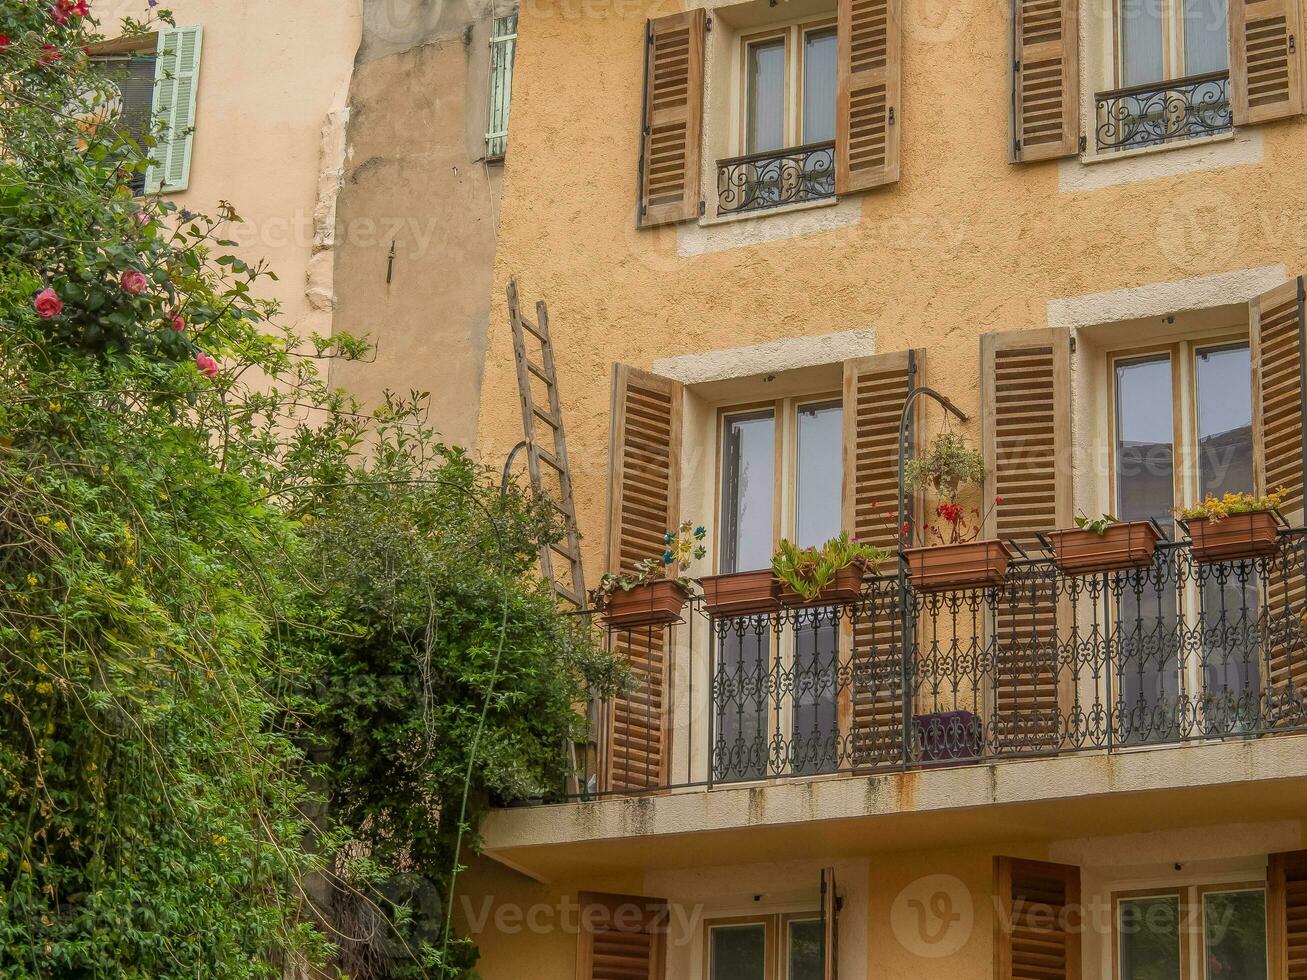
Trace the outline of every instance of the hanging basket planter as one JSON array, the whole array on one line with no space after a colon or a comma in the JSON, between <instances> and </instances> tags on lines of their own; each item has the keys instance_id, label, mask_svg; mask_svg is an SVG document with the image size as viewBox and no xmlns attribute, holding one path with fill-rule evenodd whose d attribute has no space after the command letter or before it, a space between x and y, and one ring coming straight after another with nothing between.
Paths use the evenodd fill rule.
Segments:
<instances>
[{"instance_id":1,"label":"hanging basket planter","mask_svg":"<svg viewBox=\"0 0 1307 980\"><path fill-rule=\"evenodd\" d=\"M773 612L778 608L779 584L770 568L762 570L730 573L703 577L701 581L705 604L710 614L717 617L728 617L763 614Z\"/></svg>"},{"instance_id":2,"label":"hanging basket planter","mask_svg":"<svg viewBox=\"0 0 1307 980\"><path fill-rule=\"evenodd\" d=\"M1111 523L1101 535L1089 529L1078 528L1056 531L1049 535L1054 551L1054 563L1065 574L1103 573L1151 566L1161 534L1150 521Z\"/></svg>"},{"instance_id":3,"label":"hanging basket planter","mask_svg":"<svg viewBox=\"0 0 1307 980\"><path fill-rule=\"evenodd\" d=\"M806 599L783 580L779 581L779 600L785 607L818 607L850 604L859 600L862 592L862 582L867 570L867 564L859 559L847 564L837 571L831 581L811 600Z\"/></svg>"},{"instance_id":4,"label":"hanging basket planter","mask_svg":"<svg viewBox=\"0 0 1307 980\"><path fill-rule=\"evenodd\" d=\"M1235 561L1265 556L1275 552L1277 545L1277 517L1273 511L1255 511L1217 519L1206 517L1188 519L1185 523L1191 538L1191 550L1196 561L1206 564Z\"/></svg>"},{"instance_id":5,"label":"hanging basket planter","mask_svg":"<svg viewBox=\"0 0 1307 980\"><path fill-rule=\"evenodd\" d=\"M668 624L681 619L683 609L689 598L688 590L676 579L661 579L636 585L628 591L617 590L608 596L601 611L609 628L625 629Z\"/></svg>"},{"instance_id":6,"label":"hanging basket planter","mask_svg":"<svg viewBox=\"0 0 1307 980\"><path fill-rule=\"evenodd\" d=\"M1004 581L1013 555L1008 546L1000 540L983 540L959 544L905 549L903 554L908 564L908 573L912 586L919 591L928 592L958 589L982 588L1000 584Z\"/></svg>"}]
</instances>

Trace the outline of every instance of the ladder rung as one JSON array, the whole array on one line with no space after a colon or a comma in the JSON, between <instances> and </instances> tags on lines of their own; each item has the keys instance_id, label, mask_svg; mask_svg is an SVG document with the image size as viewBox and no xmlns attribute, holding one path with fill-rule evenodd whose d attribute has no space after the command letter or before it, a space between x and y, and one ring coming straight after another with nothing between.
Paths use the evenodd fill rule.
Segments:
<instances>
[{"instance_id":1,"label":"ladder rung","mask_svg":"<svg viewBox=\"0 0 1307 980\"><path fill-rule=\"evenodd\" d=\"M553 590L556 594L564 598L580 609L586 608L586 604L583 597L580 596L572 590L554 582Z\"/></svg>"},{"instance_id":2,"label":"ladder rung","mask_svg":"<svg viewBox=\"0 0 1307 980\"><path fill-rule=\"evenodd\" d=\"M537 457L548 464L562 475L564 471L562 464L554 454L546 450L536 447L535 450Z\"/></svg>"},{"instance_id":3,"label":"ladder rung","mask_svg":"<svg viewBox=\"0 0 1307 980\"><path fill-rule=\"evenodd\" d=\"M525 330L537 338L542 344L548 343L548 339L536 326L533 322L529 320L526 316L519 314L518 321Z\"/></svg>"},{"instance_id":4,"label":"ladder rung","mask_svg":"<svg viewBox=\"0 0 1307 980\"><path fill-rule=\"evenodd\" d=\"M560 555L569 559L569 561L580 561L579 553L561 542L555 542L550 545L551 549Z\"/></svg>"},{"instance_id":5,"label":"ladder rung","mask_svg":"<svg viewBox=\"0 0 1307 980\"><path fill-rule=\"evenodd\" d=\"M545 382L546 385L552 387L554 382L543 369L530 360L524 358L526 366L528 371Z\"/></svg>"},{"instance_id":6,"label":"ladder rung","mask_svg":"<svg viewBox=\"0 0 1307 980\"><path fill-rule=\"evenodd\" d=\"M532 407L533 414L545 423L555 429L561 428L561 421L556 418L553 414L545 411L534 405Z\"/></svg>"}]
</instances>

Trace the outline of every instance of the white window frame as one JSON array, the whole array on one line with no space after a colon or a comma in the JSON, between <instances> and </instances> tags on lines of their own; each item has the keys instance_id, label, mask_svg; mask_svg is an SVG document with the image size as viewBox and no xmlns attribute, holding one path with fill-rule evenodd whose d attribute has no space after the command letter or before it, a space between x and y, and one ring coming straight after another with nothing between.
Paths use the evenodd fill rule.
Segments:
<instances>
[{"instance_id":1,"label":"white window frame","mask_svg":"<svg viewBox=\"0 0 1307 980\"><path fill-rule=\"evenodd\" d=\"M804 59L806 50L806 37L809 33L836 27L835 16L816 18L809 17L798 21L749 32L740 36L736 51L739 67L736 97L739 124L735 139L734 156L747 154L748 112L748 49L753 45L783 38L785 54L783 125L784 138L782 147L763 152L779 154L807 143L804 135L803 98Z\"/></svg>"}]
</instances>

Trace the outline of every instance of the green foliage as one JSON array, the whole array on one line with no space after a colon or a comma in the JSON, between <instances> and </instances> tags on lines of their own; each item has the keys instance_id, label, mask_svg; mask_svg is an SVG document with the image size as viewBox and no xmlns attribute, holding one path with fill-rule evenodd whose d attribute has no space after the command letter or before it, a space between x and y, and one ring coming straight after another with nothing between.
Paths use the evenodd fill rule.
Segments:
<instances>
[{"instance_id":1,"label":"green foliage","mask_svg":"<svg viewBox=\"0 0 1307 980\"><path fill-rule=\"evenodd\" d=\"M1115 516L1105 514L1092 519L1081 513L1075 519L1075 525L1079 528L1101 536L1105 535L1109 527L1120 522Z\"/></svg>"},{"instance_id":2,"label":"green foliage","mask_svg":"<svg viewBox=\"0 0 1307 980\"><path fill-rule=\"evenodd\" d=\"M550 504L513 492L501 497L491 475L459 450L440 445L404 411L376 427L373 457L354 465L335 488L313 493L300 503L313 579L325 583L324 591L307 594L298 621L285 629L280 640L291 650L311 650L308 733L328 787L330 824L348 828L368 860L364 868L340 855L334 870L336 915L347 921L387 907L390 886L403 871L440 900L412 902L406 924L388 912L385 935L364 944L346 944L344 965L354 976L428 976L471 966L475 952L464 942L442 963L436 943L443 923L432 917L450 892L462 794L483 705L490 701L470 786L469 843L475 843L475 824L491 799L558 797L565 791L565 749L585 737L584 719L574 710L593 691L611 691L624 679L580 617L559 615L548 588L532 578L540 540L559 541L564 529Z\"/></svg>"},{"instance_id":3,"label":"green foliage","mask_svg":"<svg viewBox=\"0 0 1307 980\"><path fill-rule=\"evenodd\" d=\"M468 843L488 797L549 794L566 778L564 743L581 735L573 709L587 686L621 682L578 624L559 614L532 575L537 538L559 533L543 505L514 490L501 500L494 477L433 440L418 396L369 416L323 381L321 359L360 356L366 345L347 336L299 339L275 327L276 307L256 295L269 270L231 254L226 228L241 219L229 204L214 218L191 214L162 199L134 199L128 185L149 154L98 113L105 93L81 49L98 34L73 1L0 7L0 113L0 847L0 977L232 978L282 975L288 960L325 964L336 954L317 918L337 917L347 903L305 906L323 883L377 915L390 942L388 976L407 939L395 926L414 921L412 875L447 899L464 775L472 766ZM405 970L463 976L475 952L459 942L447 962L419 943ZM488 705L477 759L469 755L484 703Z\"/></svg>"},{"instance_id":4,"label":"green foliage","mask_svg":"<svg viewBox=\"0 0 1307 980\"><path fill-rule=\"evenodd\" d=\"M913 490L927 488L933 491L940 501L957 503L958 491L963 485L979 485L984 477L984 463L981 453L972 447L964 435L947 429L936 436L926 453L905 461L904 472L906 485Z\"/></svg>"},{"instance_id":5,"label":"green foliage","mask_svg":"<svg viewBox=\"0 0 1307 980\"><path fill-rule=\"evenodd\" d=\"M853 540L846 531L826 542L819 548L811 547L801 549L786 539L781 540L772 564L774 574L808 602L815 599L825 587L831 583L839 571L851 563L857 562L865 567L879 564L890 557L890 553L883 549Z\"/></svg>"}]
</instances>

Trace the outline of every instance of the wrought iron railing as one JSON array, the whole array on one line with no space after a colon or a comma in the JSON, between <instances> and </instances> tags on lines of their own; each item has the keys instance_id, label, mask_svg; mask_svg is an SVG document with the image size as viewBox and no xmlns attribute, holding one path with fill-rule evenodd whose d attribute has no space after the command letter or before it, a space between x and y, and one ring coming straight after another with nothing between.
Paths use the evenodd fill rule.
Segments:
<instances>
[{"instance_id":1,"label":"wrought iron railing","mask_svg":"<svg viewBox=\"0 0 1307 980\"><path fill-rule=\"evenodd\" d=\"M1069 577L1043 559L1018 562L1000 587L900 595L896 576L868 578L858 603L827 608L786 609L762 616L714 619L692 604L679 624L608 632L609 642L632 662L631 690L594 708L595 747L574 787L580 795L629 794L682 786L723 784L831 773L864 773L974 764L992 760L1307 731L1307 530L1281 531L1277 552L1267 557L1214 565L1197 563L1186 544L1164 543L1146 569ZM904 601L911 625L903 643Z\"/></svg>"},{"instance_id":2,"label":"wrought iron railing","mask_svg":"<svg viewBox=\"0 0 1307 980\"><path fill-rule=\"evenodd\" d=\"M1226 70L1163 82L1128 87L1096 94L1097 146L1100 152L1134 149L1228 132L1234 127L1229 94L1229 75Z\"/></svg>"},{"instance_id":3,"label":"wrought iron railing","mask_svg":"<svg viewBox=\"0 0 1307 980\"><path fill-rule=\"evenodd\" d=\"M834 143L827 141L783 150L752 154L718 161L718 215L736 214L833 197L835 190Z\"/></svg>"}]
</instances>

